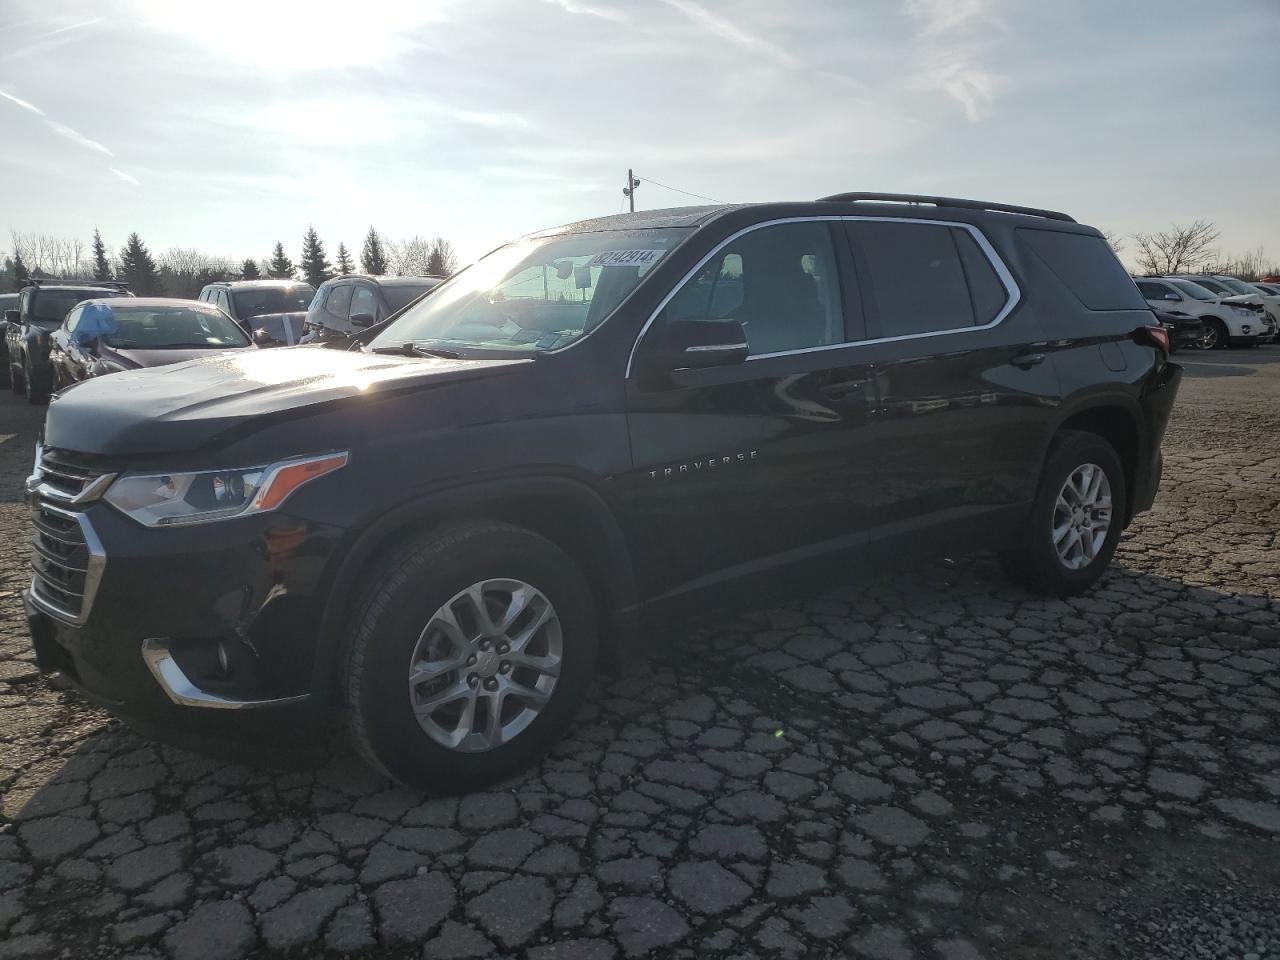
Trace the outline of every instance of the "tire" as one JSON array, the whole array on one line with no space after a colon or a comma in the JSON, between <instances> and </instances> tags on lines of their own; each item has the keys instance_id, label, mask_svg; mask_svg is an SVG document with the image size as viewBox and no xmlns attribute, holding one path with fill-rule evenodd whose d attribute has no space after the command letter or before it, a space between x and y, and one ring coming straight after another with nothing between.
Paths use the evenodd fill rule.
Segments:
<instances>
[{"instance_id":1,"label":"tire","mask_svg":"<svg viewBox=\"0 0 1280 960\"><path fill-rule=\"evenodd\" d=\"M1204 338L1201 342L1201 348L1208 350L1228 348L1229 334L1225 324L1217 318L1206 318L1204 322L1205 332Z\"/></svg>"},{"instance_id":2,"label":"tire","mask_svg":"<svg viewBox=\"0 0 1280 960\"><path fill-rule=\"evenodd\" d=\"M8 387L12 387L12 369L10 364L8 355L6 350L3 363L0 363L0 388ZM0 341L0 349L4 344Z\"/></svg>"},{"instance_id":3,"label":"tire","mask_svg":"<svg viewBox=\"0 0 1280 960\"><path fill-rule=\"evenodd\" d=\"M1011 581L1034 592L1057 597L1071 596L1084 592L1097 581L1114 555L1127 505L1127 492L1122 465L1113 447L1104 439L1093 433L1068 430L1057 436L1046 460L1036 498L1027 519L1020 546L1000 556L1002 564ZM1060 555L1054 539L1055 523L1064 519L1058 508L1059 498L1070 479L1087 466L1100 468L1110 492L1110 512L1104 538L1089 560L1084 548L1084 537L1077 540L1082 552L1073 559L1081 566L1073 568ZM1070 546L1072 534L1068 533L1065 543Z\"/></svg>"},{"instance_id":4,"label":"tire","mask_svg":"<svg viewBox=\"0 0 1280 960\"><path fill-rule=\"evenodd\" d=\"M28 404L37 405L45 401L45 395L40 391L35 382L34 371L28 355L24 362L24 372L23 377L25 398Z\"/></svg>"},{"instance_id":5,"label":"tire","mask_svg":"<svg viewBox=\"0 0 1280 960\"><path fill-rule=\"evenodd\" d=\"M18 395L23 392L22 377L18 370L18 365L11 360L9 361L10 380L9 384L12 393Z\"/></svg>"},{"instance_id":6,"label":"tire","mask_svg":"<svg viewBox=\"0 0 1280 960\"><path fill-rule=\"evenodd\" d=\"M435 794L461 793L505 778L536 761L560 738L581 702L594 672L597 648L594 602L586 580L572 559L550 541L530 531L498 522L475 521L456 524L413 538L367 574L352 618L343 681L348 725L354 744L370 765L402 783ZM527 648L539 662L553 661L556 642L560 651L558 677L534 680L526 667L495 660L508 639L514 646L530 621L515 620L521 627L510 634L485 632L472 614L471 592L481 585L514 584L529 588L551 607L556 617L537 629ZM439 663L471 655L417 687L410 687L409 668L427 661L418 652L438 649L437 644L451 648L433 660ZM503 743L482 747L488 707L495 704L515 718L501 723L516 730ZM467 701L474 703L477 733L454 746L440 740L452 721L463 731ZM410 697L428 701L437 690L463 691L420 723ZM500 683L520 683L529 694L536 683L550 684L546 701L538 709ZM447 604L462 643L456 645L438 625ZM482 591L482 606L502 602L507 593ZM484 652L474 644L489 643L485 636L497 637ZM508 613L517 607L514 591Z\"/></svg>"}]
</instances>

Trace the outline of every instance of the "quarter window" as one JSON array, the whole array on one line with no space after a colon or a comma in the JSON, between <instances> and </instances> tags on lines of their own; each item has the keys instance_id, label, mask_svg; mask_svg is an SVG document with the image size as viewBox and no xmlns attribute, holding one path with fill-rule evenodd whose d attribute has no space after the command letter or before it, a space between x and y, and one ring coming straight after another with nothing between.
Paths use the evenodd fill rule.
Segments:
<instances>
[{"instance_id":1,"label":"quarter window","mask_svg":"<svg viewBox=\"0 0 1280 960\"><path fill-rule=\"evenodd\" d=\"M663 312L663 321L695 319L735 319L743 323L751 355L770 354L844 342L846 337L834 251L827 222L804 222L769 226L746 233L720 249L700 271L682 287Z\"/></svg>"},{"instance_id":2,"label":"quarter window","mask_svg":"<svg viewBox=\"0 0 1280 960\"><path fill-rule=\"evenodd\" d=\"M966 253L956 235L963 234L970 243L974 243L966 231L939 225L884 221L850 221L845 224L866 265L868 286L879 314L879 337L893 337L961 329L992 321L1007 297L992 290L992 282L999 286L998 278L986 274L976 258L987 259L975 245ZM980 313L975 316L975 301L980 305ZM988 261L984 270L992 270Z\"/></svg>"}]
</instances>

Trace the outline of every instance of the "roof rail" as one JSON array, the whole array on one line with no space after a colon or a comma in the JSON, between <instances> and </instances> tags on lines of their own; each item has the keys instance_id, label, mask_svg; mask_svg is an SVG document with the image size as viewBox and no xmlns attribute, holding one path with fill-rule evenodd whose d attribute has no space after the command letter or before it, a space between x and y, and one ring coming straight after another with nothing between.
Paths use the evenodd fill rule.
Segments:
<instances>
[{"instance_id":1,"label":"roof rail","mask_svg":"<svg viewBox=\"0 0 1280 960\"><path fill-rule=\"evenodd\" d=\"M993 211L1034 216L1074 223L1076 219L1064 213L1043 209L998 203L955 198L921 195L869 192L846 192L819 198L823 201L835 201L856 202L860 201L923 204L944 207Z\"/></svg>"},{"instance_id":2,"label":"roof rail","mask_svg":"<svg viewBox=\"0 0 1280 960\"><path fill-rule=\"evenodd\" d=\"M110 288L120 290L128 290L128 283L123 281L49 277L29 277L24 281L24 285L39 287L44 285L53 286L78 286Z\"/></svg>"}]
</instances>

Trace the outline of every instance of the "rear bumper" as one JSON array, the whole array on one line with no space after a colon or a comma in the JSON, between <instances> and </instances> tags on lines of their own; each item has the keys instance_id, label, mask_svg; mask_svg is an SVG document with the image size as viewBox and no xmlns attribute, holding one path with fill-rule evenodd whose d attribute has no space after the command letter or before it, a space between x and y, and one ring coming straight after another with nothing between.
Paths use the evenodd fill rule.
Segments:
<instances>
[{"instance_id":1,"label":"rear bumper","mask_svg":"<svg viewBox=\"0 0 1280 960\"><path fill-rule=\"evenodd\" d=\"M1138 462L1135 466L1129 519L1151 508L1158 492L1163 466L1161 447L1184 371L1179 364L1167 362L1153 374L1140 400L1146 423L1146 442L1142 446Z\"/></svg>"}]
</instances>

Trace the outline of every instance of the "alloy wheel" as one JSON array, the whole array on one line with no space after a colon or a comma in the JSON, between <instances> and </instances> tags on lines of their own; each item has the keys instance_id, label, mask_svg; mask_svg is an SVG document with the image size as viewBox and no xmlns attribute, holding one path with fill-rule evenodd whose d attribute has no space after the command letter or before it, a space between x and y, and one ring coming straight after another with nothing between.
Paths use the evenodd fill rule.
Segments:
<instances>
[{"instance_id":1,"label":"alloy wheel","mask_svg":"<svg viewBox=\"0 0 1280 960\"><path fill-rule=\"evenodd\" d=\"M1110 484L1105 471L1097 464L1087 463L1076 468L1068 477L1058 495L1054 509L1052 528L1052 541L1060 561L1068 570L1079 570L1089 565L1101 552L1111 525L1112 513L1112 500Z\"/></svg>"},{"instance_id":2,"label":"alloy wheel","mask_svg":"<svg viewBox=\"0 0 1280 960\"><path fill-rule=\"evenodd\" d=\"M446 748L462 752L484 752L506 744L529 726L548 703L559 677L563 652L563 639L559 617L549 599L533 585L514 579L488 579L465 588L438 609L428 621L416 643L410 659L408 681L410 703L420 726L433 740Z\"/></svg>"}]
</instances>

